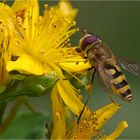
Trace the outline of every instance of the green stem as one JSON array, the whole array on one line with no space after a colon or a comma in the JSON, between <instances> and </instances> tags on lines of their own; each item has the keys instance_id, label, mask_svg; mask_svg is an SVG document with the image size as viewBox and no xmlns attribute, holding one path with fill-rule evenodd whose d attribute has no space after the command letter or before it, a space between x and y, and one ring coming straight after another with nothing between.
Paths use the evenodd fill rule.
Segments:
<instances>
[{"instance_id":1,"label":"green stem","mask_svg":"<svg viewBox=\"0 0 140 140\"><path fill-rule=\"evenodd\" d=\"M3 118L6 106L7 106L7 103L5 102L1 102L0 105L0 125L1 125Z\"/></svg>"},{"instance_id":2,"label":"green stem","mask_svg":"<svg viewBox=\"0 0 140 140\"><path fill-rule=\"evenodd\" d=\"M0 127L0 135L2 135L8 127L13 118L16 114L19 109L23 103L23 97L19 97L15 102L15 103L11 109L10 112L7 117L3 122Z\"/></svg>"},{"instance_id":3,"label":"green stem","mask_svg":"<svg viewBox=\"0 0 140 140\"><path fill-rule=\"evenodd\" d=\"M24 103L31 112L37 112L33 106L32 106L26 97L24 97L23 100Z\"/></svg>"}]
</instances>

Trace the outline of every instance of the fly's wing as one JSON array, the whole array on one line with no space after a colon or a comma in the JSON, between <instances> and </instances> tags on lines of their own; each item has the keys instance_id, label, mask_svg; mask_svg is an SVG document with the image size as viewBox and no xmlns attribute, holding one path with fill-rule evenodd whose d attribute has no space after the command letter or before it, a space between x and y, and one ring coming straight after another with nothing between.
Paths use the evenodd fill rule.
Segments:
<instances>
[{"instance_id":1,"label":"fly's wing","mask_svg":"<svg viewBox=\"0 0 140 140\"><path fill-rule=\"evenodd\" d=\"M111 76L109 76L106 72L104 67L100 65L97 69L97 74L99 78L99 82L100 82L102 87L104 87L102 88L106 90L104 91L111 91L112 89L111 90L112 85L112 81Z\"/></svg>"},{"instance_id":2,"label":"fly's wing","mask_svg":"<svg viewBox=\"0 0 140 140\"><path fill-rule=\"evenodd\" d=\"M108 85L107 84L107 80L104 79L106 79L102 73L102 76L100 72L97 72L96 76L97 74L97 78L99 82L100 86L104 91L108 91L109 89Z\"/></svg>"},{"instance_id":3,"label":"fly's wing","mask_svg":"<svg viewBox=\"0 0 140 140\"><path fill-rule=\"evenodd\" d=\"M135 75L140 77L140 65L138 64L136 64L132 62L130 62L126 60L119 58L117 58L117 62L119 63L122 68Z\"/></svg>"}]
</instances>

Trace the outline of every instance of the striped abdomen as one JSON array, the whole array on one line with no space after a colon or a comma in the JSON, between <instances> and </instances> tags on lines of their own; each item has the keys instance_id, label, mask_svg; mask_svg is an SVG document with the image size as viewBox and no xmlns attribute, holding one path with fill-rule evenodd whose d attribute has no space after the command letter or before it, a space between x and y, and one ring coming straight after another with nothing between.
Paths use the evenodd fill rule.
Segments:
<instances>
[{"instance_id":1,"label":"striped abdomen","mask_svg":"<svg viewBox=\"0 0 140 140\"><path fill-rule=\"evenodd\" d=\"M111 78L112 86L112 90L123 98L123 99L127 101L131 101L132 99L132 95L131 91L130 86L129 86L125 76L121 71L119 67L116 65L111 65L107 64L103 67L105 67L107 73Z\"/></svg>"}]
</instances>

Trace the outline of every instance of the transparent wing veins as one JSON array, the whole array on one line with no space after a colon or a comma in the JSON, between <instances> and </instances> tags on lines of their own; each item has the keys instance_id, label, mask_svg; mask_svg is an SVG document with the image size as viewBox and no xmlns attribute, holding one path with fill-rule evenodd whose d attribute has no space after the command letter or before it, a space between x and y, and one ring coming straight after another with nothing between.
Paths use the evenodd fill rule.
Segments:
<instances>
[{"instance_id":1,"label":"transparent wing veins","mask_svg":"<svg viewBox=\"0 0 140 140\"><path fill-rule=\"evenodd\" d=\"M135 75L140 77L140 65L138 64L132 63L134 62L130 62L126 60L119 58L117 58L117 62L121 65L122 68Z\"/></svg>"}]
</instances>

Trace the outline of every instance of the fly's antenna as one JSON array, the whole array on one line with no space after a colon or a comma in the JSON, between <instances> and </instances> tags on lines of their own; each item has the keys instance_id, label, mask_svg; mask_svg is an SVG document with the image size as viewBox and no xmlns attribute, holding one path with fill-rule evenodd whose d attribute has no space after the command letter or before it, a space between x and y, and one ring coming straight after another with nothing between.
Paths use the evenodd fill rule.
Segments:
<instances>
[{"instance_id":1,"label":"fly's antenna","mask_svg":"<svg viewBox=\"0 0 140 140\"><path fill-rule=\"evenodd\" d=\"M86 29L85 29L83 29L82 32L84 35L89 33L87 31Z\"/></svg>"}]
</instances>

